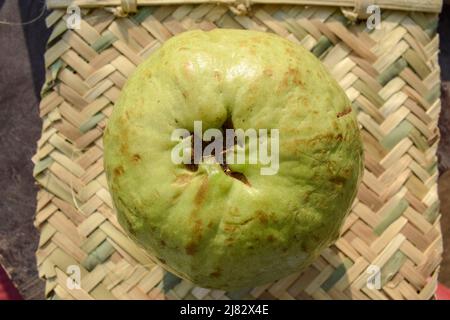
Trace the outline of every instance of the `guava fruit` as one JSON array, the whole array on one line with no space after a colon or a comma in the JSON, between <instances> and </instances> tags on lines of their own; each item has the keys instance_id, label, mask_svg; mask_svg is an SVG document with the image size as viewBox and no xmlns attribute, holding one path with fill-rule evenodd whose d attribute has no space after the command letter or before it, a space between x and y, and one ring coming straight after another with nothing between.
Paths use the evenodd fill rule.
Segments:
<instances>
[{"instance_id":1,"label":"guava fruit","mask_svg":"<svg viewBox=\"0 0 450 320\"><path fill-rule=\"evenodd\" d=\"M168 270L203 287L231 290L260 285L302 270L316 259L320 252L339 237L340 229L356 195L363 169L363 149L355 114L345 93L317 58L299 45L272 34L252 31L218 29L209 32L191 31L173 37L141 63L127 81L115 106L104 133L104 165L118 220L130 237L148 251L155 261ZM171 153L179 142L170 138L175 129L184 128L194 136L194 121L201 121L203 129L277 129L279 133L278 168L275 174L261 175L262 163L221 164L212 160L192 165L174 163Z\"/></svg>"}]
</instances>

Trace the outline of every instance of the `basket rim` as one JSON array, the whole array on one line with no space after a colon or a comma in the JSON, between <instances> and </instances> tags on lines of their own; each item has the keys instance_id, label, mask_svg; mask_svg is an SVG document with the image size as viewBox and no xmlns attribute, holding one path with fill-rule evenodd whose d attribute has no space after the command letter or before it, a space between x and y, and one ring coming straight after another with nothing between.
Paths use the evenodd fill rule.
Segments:
<instances>
[{"instance_id":1,"label":"basket rim","mask_svg":"<svg viewBox=\"0 0 450 320\"><path fill-rule=\"evenodd\" d=\"M355 12L361 14L366 12L368 6L374 4L378 6L382 9L392 10L411 11L434 13L440 13L443 5L443 0L410 0L406 1L402 0L46 0L48 9L63 9L73 5L83 8L112 7L129 7L129 5L136 6L176 5L189 4L203 4L208 3L215 4L236 5L243 4L247 5L256 4L277 4L315 6L334 6L348 8L353 8Z\"/></svg>"}]
</instances>

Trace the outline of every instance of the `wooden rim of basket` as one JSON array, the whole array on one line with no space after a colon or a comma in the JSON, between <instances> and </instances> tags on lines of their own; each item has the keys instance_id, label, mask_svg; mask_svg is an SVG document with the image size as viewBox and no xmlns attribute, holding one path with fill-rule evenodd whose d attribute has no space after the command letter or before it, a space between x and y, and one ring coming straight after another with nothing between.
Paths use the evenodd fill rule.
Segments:
<instances>
[{"instance_id":1,"label":"wooden rim of basket","mask_svg":"<svg viewBox=\"0 0 450 320\"><path fill-rule=\"evenodd\" d=\"M73 5L83 8L112 7L120 7L123 12L135 12L138 6L171 5L190 4L216 3L216 4L249 6L253 4L283 4L313 6L336 6L344 8L350 8L357 18L364 18L367 14L367 8L371 5L377 5L382 9L408 11L415 11L439 13L442 9L443 4L443 0L410 0L406 1L402 0L47 0L47 7L50 9L63 9Z\"/></svg>"}]
</instances>

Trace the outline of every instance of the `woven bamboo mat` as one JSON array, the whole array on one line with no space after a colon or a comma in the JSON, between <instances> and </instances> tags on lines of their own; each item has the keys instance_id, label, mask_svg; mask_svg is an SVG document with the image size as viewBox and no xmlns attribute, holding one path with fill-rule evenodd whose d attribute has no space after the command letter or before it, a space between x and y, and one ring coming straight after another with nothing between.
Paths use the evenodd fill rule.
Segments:
<instances>
[{"instance_id":1,"label":"woven bamboo mat","mask_svg":"<svg viewBox=\"0 0 450 320\"><path fill-rule=\"evenodd\" d=\"M47 17L47 23L53 30L45 57L47 73L40 110L43 123L42 137L38 142L38 150L33 159L35 166L34 175L41 188L38 194L35 225L40 231L40 243L36 254L40 275L46 282L46 297L51 298L74 299L418 299L431 299L434 293L442 250L437 182L436 150L439 138L437 123L440 110L440 77L438 59L437 15L402 11L382 10L381 29L367 30L364 22L350 25L339 8L292 5L253 5L249 15L238 15L235 7L204 3L205 4L143 7L135 14L120 18L103 8L83 9L80 30L68 30L65 21L66 10L55 10ZM345 90L357 111L365 147L365 173L358 195L343 229L341 238L329 248L306 270L270 284L237 292L227 292L199 288L166 272L158 266L124 234L116 219L102 164L102 132L122 87L136 66L170 37L183 31L197 28L208 30L215 28L245 28L275 33L302 45L319 57ZM373 289L366 284L373 266L381 268L381 289ZM81 289L73 289L67 284L74 267L81 271Z\"/></svg>"}]
</instances>

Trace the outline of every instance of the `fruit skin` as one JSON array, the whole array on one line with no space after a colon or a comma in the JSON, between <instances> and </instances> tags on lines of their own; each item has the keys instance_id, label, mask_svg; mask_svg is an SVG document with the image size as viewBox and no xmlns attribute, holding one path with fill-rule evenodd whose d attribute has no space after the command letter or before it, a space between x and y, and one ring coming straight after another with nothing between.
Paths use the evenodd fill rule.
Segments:
<instances>
[{"instance_id":1,"label":"fruit skin","mask_svg":"<svg viewBox=\"0 0 450 320\"><path fill-rule=\"evenodd\" d=\"M231 290L260 285L301 270L313 262L320 252L338 238L340 229L354 199L363 169L363 151L357 122L349 100L318 59L300 46L272 34L247 31L217 29L209 32L197 31L187 32L172 38L140 65L126 83L117 102L104 134L104 163L109 186L120 223L132 239L144 247L164 268L203 287ZM203 120L203 130L221 127L230 116L235 128L280 129L280 168L276 175L260 175L260 165L229 166L246 175L251 187L225 174L218 165L200 165L198 171L193 172L171 162L171 150L178 143L169 139L174 128L192 129L195 120Z\"/></svg>"}]
</instances>

